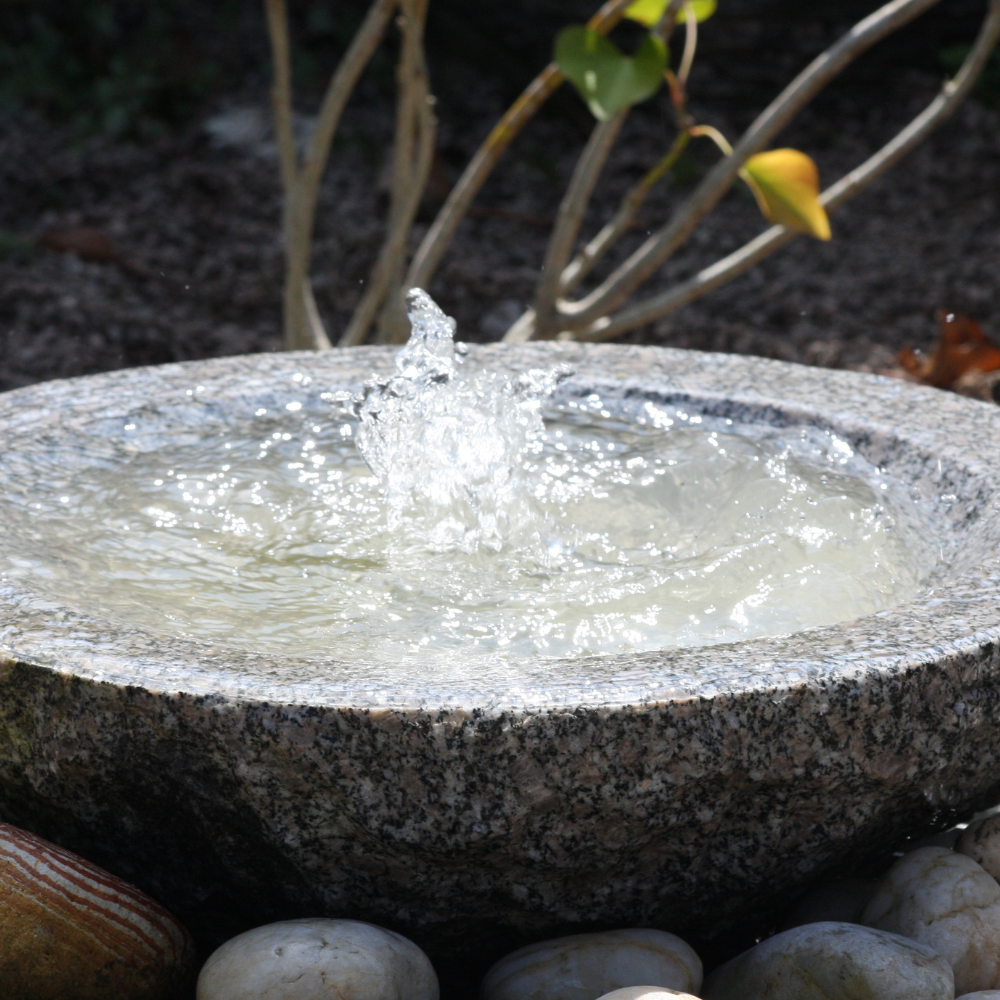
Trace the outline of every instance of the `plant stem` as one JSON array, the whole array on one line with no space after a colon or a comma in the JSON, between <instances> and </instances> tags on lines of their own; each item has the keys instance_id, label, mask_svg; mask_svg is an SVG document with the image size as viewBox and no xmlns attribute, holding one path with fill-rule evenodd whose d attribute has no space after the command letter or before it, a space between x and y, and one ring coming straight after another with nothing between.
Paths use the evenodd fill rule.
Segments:
<instances>
[{"instance_id":1,"label":"plant stem","mask_svg":"<svg viewBox=\"0 0 1000 1000\"><path fill-rule=\"evenodd\" d=\"M673 168L692 138L706 136L712 139L726 155L731 154L732 148L719 131L710 126L692 126L678 133L667 153L625 197L616 215L564 270L560 284L560 293L565 294L578 286L612 245L631 227L639 210L653 187Z\"/></svg>"},{"instance_id":2,"label":"plant stem","mask_svg":"<svg viewBox=\"0 0 1000 1000\"><path fill-rule=\"evenodd\" d=\"M555 63L551 63L537 76L497 123L473 157L452 190L417 250L404 283L406 287L427 287L458 227L483 184L508 146L541 107L563 82L564 78ZM590 20L587 25L605 35L621 20L625 9L633 0L608 0Z\"/></svg>"},{"instance_id":3,"label":"plant stem","mask_svg":"<svg viewBox=\"0 0 1000 1000\"><path fill-rule=\"evenodd\" d=\"M561 204L548 246L536 292L536 305L521 317L508 332L504 339L522 342L536 336L547 339L554 335L555 303L559 295L563 293L563 272L571 256L583 218L601 171L629 110L624 109L611 119L596 125L577 164L569 186ZM675 27L678 13L687 0L670 0L652 32L666 42Z\"/></svg>"},{"instance_id":4,"label":"plant stem","mask_svg":"<svg viewBox=\"0 0 1000 1000\"><path fill-rule=\"evenodd\" d=\"M565 294L579 285L588 275L604 255L632 225L638 212L650 191L660 179L670 171L691 140L691 132L687 130L678 133L667 153L624 197L615 215L563 270L559 284L559 294ZM536 335L535 310L530 308L509 328L503 338L505 343L523 343Z\"/></svg>"},{"instance_id":5,"label":"plant stem","mask_svg":"<svg viewBox=\"0 0 1000 1000\"><path fill-rule=\"evenodd\" d=\"M693 63L697 47L698 35L698 25L693 6L690 0L685 0L684 4L686 33L685 42L682 58L677 74L677 79L682 91L686 92L687 82Z\"/></svg>"},{"instance_id":6,"label":"plant stem","mask_svg":"<svg viewBox=\"0 0 1000 1000\"><path fill-rule=\"evenodd\" d=\"M332 345L326 333L315 299L311 282L307 275L302 282L302 292L304 319L309 337L308 349L321 350L330 349Z\"/></svg>"},{"instance_id":7,"label":"plant stem","mask_svg":"<svg viewBox=\"0 0 1000 1000\"><path fill-rule=\"evenodd\" d=\"M678 133L666 154L626 195L615 217L584 249L566 269L563 275L560 290L564 293L572 290L587 276L600 258L632 225L639 210L652 189L675 165L689 143L692 135L690 130Z\"/></svg>"},{"instance_id":8,"label":"plant stem","mask_svg":"<svg viewBox=\"0 0 1000 1000\"><path fill-rule=\"evenodd\" d=\"M953 80L947 82L938 97L900 133L869 159L827 189L819 198L826 209L833 211L880 177L915 148L961 104L987 63L1000 38L1000 0L991 0L988 15L967 58ZM738 250L703 270L687 281L609 318L603 318L577 333L577 339L592 341L609 339L650 323L699 298L747 270L800 235L780 225L773 226Z\"/></svg>"},{"instance_id":9,"label":"plant stem","mask_svg":"<svg viewBox=\"0 0 1000 1000\"><path fill-rule=\"evenodd\" d=\"M396 296L410 229L426 184L433 154L435 126L423 49L423 32L427 9L427 0L401 0L402 14L400 20L403 42L397 74L398 82L397 120L393 156L393 176L391 200L386 237L361 299L340 341L340 346L353 346L363 342L380 308L389 296ZM386 318L390 326L395 319L391 303Z\"/></svg>"},{"instance_id":10,"label":"plant stem","mask_svg":"<svg viewBox=\"0 0 1000 1000\"><path fill-rule=\"evenodd\" d=\"M667 44L675 28L678 16L688 0L670 0L658 22L652 27L652 32Z\"/></svg>"},{"instance_id":11,"label":"plant stem","mask_svg":"<svg viewBox=\"0 0 1000 1000\"><path fill-rule=\"evenodd\" d=\"M273 81L271 89L272 104L275 117L275 129L279 155L279 164L282 184L286 194L294 187L296 176L296 160L292 116L290 46L285 0L265 0L266 15L272 51L273 64ZM290 216L289 204L286 199L284 214L286 227Z\"/></svg>"},{"instance_id":12,"label":"plant stem","mask_svg":"<svg viewBox=\"0 0 1000 1000\"><path fill-rule=\"evenodd\" d=\"M686 124L691 120L686 111L686 90L677 78L668 70L667 77L680 131L666 154L643 179L628 192L614 217L562 272L559 283L559 294L565 295L579 285L603 256L632 225L637 214L653 186L672 168L693 137L709 137L726 156L732 155L732 147L720 131L711 126ZM535 336L552 336L553 320L551 302L544 331L537 318L540 309L528 309L509 329L502 340L511 343L523 343ZM687 35L689 50L693 53L690 30ZM693 11L688 1L689 24Z\"/></svg>"},{"instance_id":13,"label":"plant stem","mask_svg":"<svg viewBox=\"0 0 1000 1000\"><path fill-rule=\"evenodd\" d=\"M721 132L710 126L689 126L678 133L667 153L624 197L615 215L562 272L559 284L559 294L564 295L571 291L583 281L604 255L631 227L638 212L652 188L671 170L693 137L710 137L726 156L732 154L732 148ZM536 321L536 309L529 309L509 328L503 338L504 342L523 343L535 336L543 336Z\"/></svg>"},{"instance_id":14,"label":"plant stem","mask_svg":"<svg viewBox=\"0 0 1000 1000\"><path fill-rule=\"evenodd\" d=\"M389 248L386 269L387 278L378 341L390 342L394 339L392 326L402 318L401 310L394 307L405 264L405 240L398 237L401 231L408 235L413 220L409 210L417 180L415 173L419 126L417 105L426 103L429 95L423 51L423 34L428 0L401 0L403 44L398 70L397 118L393 156L392 179L386 241Z\"/></svg>"},{"instance_id":15,"label":"plant stem","mask_svg":"<svg viewBox=\"0 0 1000 1000\"><path fill-rule=\"evenodd\" d=\"M415 67L416 79L415 83L417 131L416 148L409 175L400 185L401 212L397 224L398 236L394 258L392 276L383 313L380 340L395 343L404 343L409 337L409 326L406 316L405 293L408 289L404 284L409 236L430 175L434 154L437 121L433 111L435 99L431 96L421 34L421 42ZM427 0L422 0L423 11L422 18L426 17Z\"/></svg>"},{"instance_id":16,"label":"plant stem","mask_svg":"<svg viewBox=\"0 0 1000 1000\"><path fill-rule=\"evenodd\" d=\"M300 279L306 293L306 315L314 320L310 325L314 347L330 347L313 299L308 274L320 182L327 163L333 138L348 100L365 68L382 40L397 4L397 0L375 0L337 67L322 100L314 129L306 150L298 180L298 188L295 199L296 209L293 251L288 264L291 280Z\"/></svg>"},{"instance_id":17,"label":"plant stem","mask_svg":"<svg viewBox=\"0 0 1000 1000\"><path fill-rule=\"evenodd\" d=\"M297 211L297 168L292 115L290 46L286 5L284 0L264 0L273 60L273 81L271 93L283 196L282 226L286 265L285 283L283 297L283 323L285 347L291 350L307 346L302 276L292 274L292 265L297 249L295 218Z\"/></svg>"},{"instance_id":18,"label":"plant stem","mask_svg":"<svg viewBox=\"0 0 1000 1000\"><path fill-rule=\"evenodd\" d=\"M300 169L295 146L291 93L290 43L285 0L266 0L266 12L274 62L274 81L272 93L283 195L283 232L286 260L283 319L286 349L328 348L330 344L319 316L308 275L316 206L320 182L327 162L330 146L345 105L363 70L381 41L397 0L375 0L331 79L321 105L315 126Z\"/></svg>"},{"instance_id":19,"label":"plant stem","mask_svg":"<svg viewBox=\"0 0 1000 1000\"><path fill-rule=\"evenodd\" d=\"M733 152L733 148L723 134L717 129L711 126L703 125L696 125L691 127L690 131L691 137L705 137L710 138L725 156L732 156Z\"/></svg>"},{"instance_id":20,"label":"plant stem","mask_svg":"<svg viewBox=\"0 0 1000 1000\"><path fill-rule=\"evenodd\" d=\"M655 272L688 237L704 216L715 206L732 184L745 160L768 144L815 95L850 62L885 36L936 4L940 0L893 0L860 22L837 43L811 63L754 122L737 144L732 155L716 164L692 195L666 226L652 236L592 292L577 302L559 301L557 305L560 330L584 330L625 301L637 287Z\"/></svg>"},{"instance_id":21,"label":"plant stem","mask_svg":"<svg viewBox=\"0 0 1000 1000\"><path fill-rule=\"evenodd\" d=\"M626 119L629 108L618 112L609 119L596 124L583 152L578 160L571 180L560 206L550 238L536 292L535 317L535 335L544 338L551 335L555 311L555 302L560 290L560 279L572 253L584 215L606 159Z\"/></svg>"}]
</instances>

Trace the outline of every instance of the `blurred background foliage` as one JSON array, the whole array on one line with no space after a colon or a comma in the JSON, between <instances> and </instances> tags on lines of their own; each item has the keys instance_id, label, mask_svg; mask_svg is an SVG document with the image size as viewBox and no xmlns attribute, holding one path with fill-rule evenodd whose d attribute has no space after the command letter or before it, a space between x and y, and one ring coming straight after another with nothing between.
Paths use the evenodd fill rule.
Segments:
<instances>
[{"instance_id":1,"label":"blurred background foliage","mask_svg":"<svg viewBox=\"0 0 1000 1000\"><path fill-rule=\"evenodd\" d=\"M247 0L0 0L0 111L15 115L30 111L70 124L76 133L134 137L180 126L193 119L218 93L250 87L261 91L267 79L267 49L259 1ZM442 100L459 99L471 76L499 84L509 97L516 93L550 56L553 36L566 24L586 19L598 3L592 0L432 0L428 35L435 87ZM877 4L872 0L722 0L710 32L705 31L700 60L720 70L725 82L705 98L722 100L756 86L779 86L812 54ZM940 72L957 66L976 29L984 5L978 0L945 0L938 8L899 34L852 70L848 77L861 86L875 82L879 74L903 66ZM317 96L366 9L364 0L290 0L295 40L295 80L306 104ZM392 93L393 42L372 65L367 84ZM1000 60L996 59L979 86L980 98L1000 104Z\"/></svg>"},{"instance_id":2,"label":"blurred background foliage","mask_svg":"<svg viewBox=\"0 0 1000 1000\"><path fill-rule=\"evenodd\" d=\"M71 124L79 134L102 132L118 135L133 133L140 124L154 128L180 124L195 114L206 97L232 79L243 61L238 26L245 6L240 0L221 0L206 5L178 0L99 0L95 2L8 2L0 6L0 108L15 114L30 109Z\"/></svg>"}]
</instances>

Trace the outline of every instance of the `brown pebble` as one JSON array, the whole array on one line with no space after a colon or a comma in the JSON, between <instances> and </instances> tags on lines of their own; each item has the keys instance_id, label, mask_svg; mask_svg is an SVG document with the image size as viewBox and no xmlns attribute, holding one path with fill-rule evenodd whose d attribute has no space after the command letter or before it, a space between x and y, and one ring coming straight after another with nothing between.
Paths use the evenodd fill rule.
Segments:
<instances>
[{"instance_id":1,"label":"brown pebble","mask_svg":"<svg viewBox=\"0 0 1000 1000\"><path fill-rule=\"evenodd\" d=\"M0 996L10 1000L175 1000L186 995L194 980L194 945L186 929L156 902L132 886L78 856L24 830L0 822Z\"/></svg>"}]
</instances>

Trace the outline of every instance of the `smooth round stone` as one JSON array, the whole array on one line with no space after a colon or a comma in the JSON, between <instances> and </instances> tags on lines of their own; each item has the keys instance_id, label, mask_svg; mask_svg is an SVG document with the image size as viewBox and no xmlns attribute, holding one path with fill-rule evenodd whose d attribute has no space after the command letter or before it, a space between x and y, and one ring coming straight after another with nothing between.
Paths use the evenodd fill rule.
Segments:
<instances>
[{"instance_id":1,"label":"smooth round stone","mask_svg":"<svg viewBox=\"0 0 1000 1000\"><path fill-rule=\"evenodd\" d=\"M784 920L782 930L812 923L829 921L857 923L876 885L875 880L852 878L820 885L803 896Z\"/></svg>"},{"instance_id":2,"label":"smooth round stone","mask_svg":"<svg viewBox=\"0 0 1000 1000\"><path fill-rule=\"evenodd\" d=\"M195 958L193 943L186 929L155 901L127 883L78 856L19 828L0 823L0 996L14 1000L174 1000L192 984Z\"/></svg>"},{"instance_id":3,"label":"smooth round stone","mask_svg":"<svg viewBox=\"0 0 1000 1000\"><path fill-rule=\"evenodd\" d=\"M928 947L893 933L842 922L820 922L784 931L750 949L714 971L708 978L701 996L706 1000L857 1000L870 997L879 1000L950 1000L954 997L953 976L948 963Z\"/></svg>"},{"instance_id":4,"label":"smooth round stone","mask_svg":"<svg viewBox=\"0 0 1000 1000\"><path fill-rule=\"evenodd\" d=\"M973 993L967 993L955 999L957 1000L1000 1000L1000 990L987 990L983 991L977 991Z\"/></svg>"},{"instance_id":5,"label":"smooth round stone","mask_svg":"<svg viewBox=\"0 0 1000 1000\"><path fill-rule=\"evenodd\" d=\"M899 860L880 881L862 915L862 923L907 936L932 948L950 963L954 971L956 994L1000 987L1000 885L970 857L941 847L925 847L911 852Z\"/></svg>"},{"instance_id":6,"label":"smooth round stone","mask_svg":"<svg viewBox=\"0 0 1000 1000\"><path fill-rule=\"evenodd\" d=\"M624 987L665 987L670 990L697 994L701 985L703 972L701 960L691 947L677 936L659 930L640 928L574 935L529 945L504 957L489 970L481 985L480 1000L593 1000Z\"/></svg>"},{"instance_id":7,"label":"smooth round stone","mask_svg":"<svg viewBox=\"0 0 1000 1000\"><path fill-rule=\"evenodd\" d=\"M661 987L635 986L616 990L603 996L598 1000L668 1000L673 997L677 1000L699 1000L690 994L676 991Z\"/></svg>"},{"instance_id":8,"label":"smooth round stone","mask_svg":"<svg viewBox=\"0 0 1000 1000\"><path fill-rule=\"evenodd\" d=\"M957 851L971 858L994 878L1000 880L1000 813L972 823L960 836L955 846Z\"/></svg>"},{"instance_id":9,"label":"smooth round stone","mask_svg":"<svg viewBox=\"0 0 1000 1000\"><path fill-rule=\"evenodd\" d=\"M413 942L389 930L359 921L316 918L308 918L268 924L238 935L217 949L204 964L198 979L197 1000L399 1000L439 1000L438 979L427 956Z\"/></svg>"}]
</instances>

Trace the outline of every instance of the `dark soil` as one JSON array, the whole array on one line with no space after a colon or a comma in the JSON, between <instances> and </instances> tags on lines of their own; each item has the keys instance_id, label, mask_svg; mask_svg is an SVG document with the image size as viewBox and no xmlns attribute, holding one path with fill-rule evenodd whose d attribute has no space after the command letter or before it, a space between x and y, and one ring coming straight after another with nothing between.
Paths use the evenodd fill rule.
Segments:
<instances>
[{"instance_id":1,"label":"dark soil","mask_svg":"<svg viewBox=\"0 0 1000 1000\"><path fill-rule=\"evenodd\" d=\"M0 123L0 389L127 366L278 349L282 263L277 165L266 136L220 147L197 122L184 131L144 142L96 139L77 144L62 127L23 115ZM632 336L642 342L764 355L812 364L878 370L890 365L899 346L931 344L936 309L965 311L1000 340L1000 112L973 101L892 173L834 216L834 240L826 245L804 238L721 290ZM550 220L589 123L576 97L565 92L520 137L476 202L475 216L465 222L431 288L468 340L497 339L531 299ZM367 85L346 116L322 191L313 269L318 304L333 338L344 328L379 244L385 196L379 185L392 125L392 108L382 86ZM817 158L825 183L862 161L933 97L942 77L934 71L895 69L878 74L857 74L822 97L776 144L800 147ZM459 87L453 70L441 102L438 199L502 109L504 88L468 75ZM672 132L662 96L634 111L586 223L590 233L606 218L623 190L661 155ZM675 258L642 290L645 295L725 254L761 230L762 222L747 191L734 190ZM697 67L692 91L708 96L699 116L734 136L775 92L768 81L735 88L723 57ZM705 143L686 159L675 182L656 191L616 259L662 222L716 155ZM89 262L33 243L46 229L78 225L99 227L116 245L120 261ZM228 105L263 106L263 93L242 91ZM414 237L422 235L434 205L429 205Z\"/></svg>"}]
</instances>

